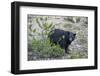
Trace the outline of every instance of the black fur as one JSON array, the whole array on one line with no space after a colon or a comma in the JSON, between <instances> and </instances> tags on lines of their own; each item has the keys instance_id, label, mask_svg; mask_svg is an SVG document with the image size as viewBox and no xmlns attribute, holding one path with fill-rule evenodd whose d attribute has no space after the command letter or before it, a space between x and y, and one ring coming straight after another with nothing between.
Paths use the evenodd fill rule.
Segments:
<instances>
[{"instance_id":1,"label":"black fur","mask_svg":"<svg viewBox=\"0 0 100 76\"><path fill-rule=\"evenodd\" d=\"M76 34L71 32L58 29L54 29L56 30L51 31L51 35L49 36L51 41L52 42L56 44L59 44L61 48L65 49L65 53L68 53L68 47L75 38Z\"/></svg>"}]
</instances>

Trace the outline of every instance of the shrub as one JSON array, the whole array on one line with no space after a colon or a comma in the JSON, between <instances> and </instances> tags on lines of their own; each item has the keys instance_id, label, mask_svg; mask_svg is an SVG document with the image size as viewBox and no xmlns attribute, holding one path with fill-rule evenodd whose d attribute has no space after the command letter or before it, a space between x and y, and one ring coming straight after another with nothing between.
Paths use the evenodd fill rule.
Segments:
<instances>
[{"instance_id":1,"label":"shrub","mask_svg":"<svg viewBox=\"0 0 100 76\"><path fill-rule=\"evenodd\" d=\"M47 39L43 41L39 40L33 40L32 43L33 52L39 54L36 56L40 56L36 58L41 58L39 59L44 58L52 58L50 59L54 58L58 58L63 56L64 54L64 49L63 49L59 47L61 46L50 43L50 41L51 40Z\"/></svg>"}]
</instances>

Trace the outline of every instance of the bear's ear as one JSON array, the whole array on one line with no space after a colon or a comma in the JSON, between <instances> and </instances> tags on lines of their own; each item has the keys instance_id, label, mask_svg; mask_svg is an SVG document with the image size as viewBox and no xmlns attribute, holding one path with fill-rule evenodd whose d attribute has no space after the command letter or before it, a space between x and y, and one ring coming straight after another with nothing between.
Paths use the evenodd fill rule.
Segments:
<instances>
[{"instance_id":1,"label":"bear's ear","mask_svg":"<svg viewBox=\"0 0 100 76\"><path fill-rule=\"evenodd\" d=\"M76 33L72 34L75 36L76 36Z\"/></svg>"}]
</instances>

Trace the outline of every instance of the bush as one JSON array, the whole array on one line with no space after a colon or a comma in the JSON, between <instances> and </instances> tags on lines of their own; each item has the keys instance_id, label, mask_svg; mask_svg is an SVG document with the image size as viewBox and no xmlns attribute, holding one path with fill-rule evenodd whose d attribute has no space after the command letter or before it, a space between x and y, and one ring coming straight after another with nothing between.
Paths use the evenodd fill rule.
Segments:
<instances>
[{"instance_id":1,"label":"bush","mask_svg":"<svg viewBox=\"0 0 100 76\"><path fill-rule=\"evenodd\" d=\"M43 58L50 58L48 59L52 58L50 59L54 58L58 58L63 56L64 54L64 49L60 48L60 46L58 45L56 45L52 43L51 44L49 39L47 39L43 41L39 40L34 40L32 41L32 45L33 53L36 53L38 57L36 57L40 59Z\"/></svg>"}]
</instances>

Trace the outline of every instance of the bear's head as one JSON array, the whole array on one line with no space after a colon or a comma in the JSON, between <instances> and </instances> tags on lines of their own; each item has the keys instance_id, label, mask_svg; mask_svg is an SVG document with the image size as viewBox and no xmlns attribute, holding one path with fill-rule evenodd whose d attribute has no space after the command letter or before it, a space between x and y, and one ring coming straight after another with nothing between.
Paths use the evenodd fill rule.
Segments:
<instances>
[{"instance_id":1,"label":"bear's head","mask_svg":"<svg viewBox=\"0 0 100 76\"><path fill-rule=\"evenodd\" d=\"M66 32L67 41L71 43L75 38L76 37L76 33L71 32L67 31Z\"/></svg>"},{"instance_id":2,"label":"bear's head","mask_svg":"<svg viewBox=\"0 0 100 76\"><path fill-rule=\"evenodd\" d=\"M69 41L71 42L75 39L76 33L70 32L69 33Z\"/></svg>"}]
</instances>

